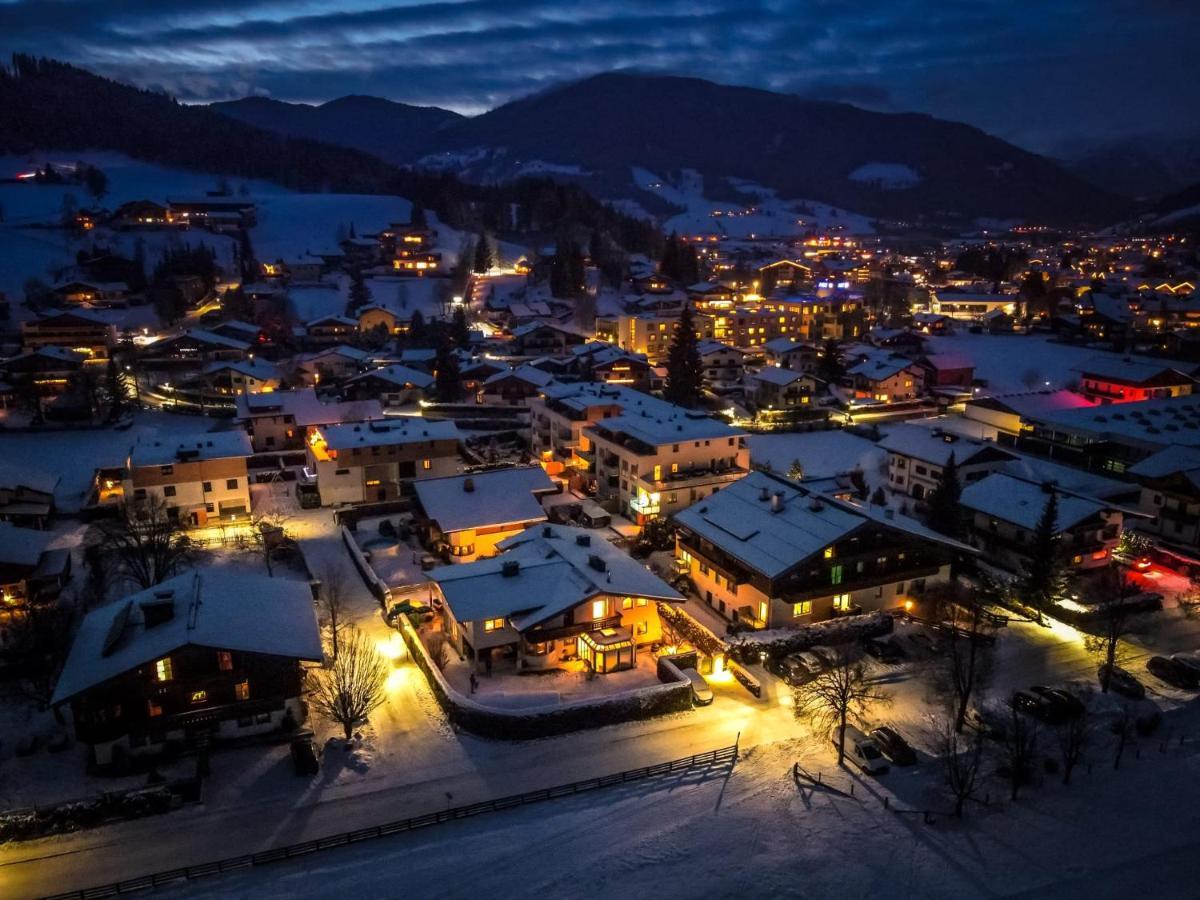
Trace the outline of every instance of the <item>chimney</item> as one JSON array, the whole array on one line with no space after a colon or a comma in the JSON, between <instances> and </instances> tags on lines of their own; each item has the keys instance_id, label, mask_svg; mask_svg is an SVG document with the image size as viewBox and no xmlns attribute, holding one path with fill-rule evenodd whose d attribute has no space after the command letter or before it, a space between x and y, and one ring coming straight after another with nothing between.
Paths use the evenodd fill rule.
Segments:
<instances>
[{"instance_id":1,"label":"chimney","mask_svg":"<svg viewBox=\"0 0 1200 900\"><path fill-rule=\"evenodd\" d=\"M589 547L591 543L591 539L590 535L582 534L576 536L576 545L583 547Z\"/></svg>"},{"instance_id":2,"label":"chimney","mask_svg":"<svg viewBox=\"0 0 1200 900\"><path fill-rule=\"evenodd\" d=\"M809 509L814 512L821 512L824 508L824 504L821 497L817 495L812 495L810 498Z\"/></svg>"},{"instance_id":3,"label":"chimney","mask_svg":"<svg viewBox=\"0 0 1200 900\"><path fill-rule=\"evenodd\" d=\"M782 510L782 492L777 492L771 495L771 511L776 513Z\"/></svg>"},{"instance_id":4,"label":"chimney","mask_svg":"<svg viewBox=\"0 0 1200 900\"><path fill-rule=\"evenodd\" d=\"M593 554L589 556L588 565L593 569L599 572L604 572L608 570L604 559L598 555Z\"/></svg>"},{"instance_id":5,"label":"chimney","mask_svg":"<svg viewBox=\"0 0 1200 900\"><path fill-rule=\"evenodd\" d=\"M501 575L506 578L515 577L519 574L520 568L520 562L517 560L505 560L502 564Z\"/></svg>"},{"instance_id":6,"label":"chimney","mask_svg":"<svg viewBox=\"0 0 1200 900\"><path fill-rule=\"evenodd\" d=\"M549 525L545 525L542 530L542 537L549 538L553 536L553 529Z\"/></svg>"},{"instance_id":7,"label":"chimney","mask_svg":"<svg viewBox=\"0 0 1200 900\"><path fill-rule=\"evenodd\" d=\"M886 519L894 519L895 513L893 509L889 507L884 509L884 515Z\"/></svg>"},{"instance_id":8,"label":"chimney","mask_svg":"<svg viewBox=\"0 0 1200 900\"><path fill-rule=\"evenodd\" d=\"M174 591L169 589L155 590L152 599L145 600L140 603L144 627L150 629L173 619L175 610Z\"/></svg>"},{"instance_id":9,"label":"chimney","mask_svg":"<svg viewBox=\"0 0 1200 900\"><path fill-rule=\"evenodd\" d=\"M763 486L760 491L759 499L764 502L768 501L770 498L770 492L768 487Z\"/></svg>"},{"instance_id":10,"label":"chimney","mask_svg":"<svg viewBox=\"0 0 1200 900\"><path fill-rule=\"evenodd\" d=\"M474 493L474 482L472 478L466 478L463 483L463 488L464 492L469 493Z\"/></svg>"}]
</instances>

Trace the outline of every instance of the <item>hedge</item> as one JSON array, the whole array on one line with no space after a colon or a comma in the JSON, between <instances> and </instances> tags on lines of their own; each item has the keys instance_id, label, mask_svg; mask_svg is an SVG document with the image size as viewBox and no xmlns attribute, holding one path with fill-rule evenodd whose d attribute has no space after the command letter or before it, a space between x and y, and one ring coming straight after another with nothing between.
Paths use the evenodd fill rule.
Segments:
<instances>
[{"instance_id":1,"label":"hedge","mask_svg":"<svg viewBox=\"0 0 1200 900\"><path fill-rule=\"evenodd\" d=\"M841 617L809 625L741 633L731 637L728 651L731 658L743 663L755 663L760 661L763 651L773 660L814 646L844 643L889 634L894 629L894 619L888 612L879 611L862 615Z\"/></svg>"}]
</instances>

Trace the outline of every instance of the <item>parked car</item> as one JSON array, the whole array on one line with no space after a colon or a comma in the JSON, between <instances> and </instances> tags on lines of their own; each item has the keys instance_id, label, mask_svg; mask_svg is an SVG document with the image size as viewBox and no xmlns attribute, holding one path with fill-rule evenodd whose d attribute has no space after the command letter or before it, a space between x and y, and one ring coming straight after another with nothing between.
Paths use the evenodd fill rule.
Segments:
<instances>
[{"instance_id":1,"label":"parked car","mask_svg":"<svg viewBox=\"0 0 1200 900\"><path fill-rule=\"evenodd\" d=\"M940 651L941 647L940 643L924 631L916 631L909 634L908 638L919 654L927 656L935 655Z\"/></svg>"},{"instance_id":2,"label":"parked car","mask_svg":"<svg viewBox=\"0 0 1200 900\"><path fill-rule=\"evenodd\" d=\"M1048 724L1060 724L1067 719L1060 706L1040 695L1022 691L1015 691L1011 699L1011 705L1018 711L1029 715Z\"/></svg>"},{"instance_id":3,"label":"parked car","mask_svg":"<svg viewBox=\"0 0 1200 900\"><path fill-rule=\"evenodd\" d=\"M893 640L885 638L869 638L863 641L863 650L869 655L882 662L890 664L897 664L903 662L907 655L901 646Z\"/></svg>"},{"instance_id":4,"label":"parked car","mask_svg":"<svg viewBox=\"0 0 1200 900\"><path fill-rule=\"evenodd\" d=\"M895 764L905 766L915 764L917 760L915 751L897 731L889 726L880 726L870 731L870 737L887 757Z\"/></svg>"},{"instance_id":5,"label":"parked car","mask_svg":"<svg viewBox=\"0 0 1200 900\"><path fill-rule=\"evenodd\" d=\"M802 659L796 654L790 654L782 658L770 660L767 665L768 669L791 686L797 686L810 680L812 676L816 674L809 664Z\"/></svg>"},{"instance_id":6,"label":"parked car","mask_svg":"<svg viewBox=\"0 0 1200 900\"><path fill-rule=\"evenodd\" d=\"M1200 656L1193 652L1191 653L1181 653L1173 654L1170 658L1179 664L1187 668L1200 680Z\"/></svg>"},{"instance_id":7,"label":"parked car","mask_svg":"<svg viewBox=\"0 0 1200 900\"><path fill-rule=\"evenodd\" d=\"M1117 666L1113 666L1108 676L1108 686L1110 691L1135 699L1142 699L1145 694L1144 686L1129 672ZM1107 664L1102 664L1098 667L1097 675L1103 687Z\"/></svg>"},{"instance_id":8,"label":"parked car","mask_svg":"<svg viewBox=\"0 0 1200 900\"><path fill-rule=\"evenodd\" d=\"M845 727L844 742L845 755L864 771L870 774L882 774L888 770L888 764L879 747L875 742L855 726L848 725ZM832 738L835 748L838 744L838 735L835 727Z\"/></svg>"},{"instance_id":9,"label":"parked car","mask_svg":"<svg viewBox=\"0 0 1200 900\"><path fill-rule=\"evenodd\" d=\"M1156 656L1149 659L1146 664L1146 668L1149 673L1170 686L1187 690L1195 690L1199 685L1196 673L1188 666L1171 658Z\"/></svg>"},{"instance_id":10,"label":"parked car","mask_svg":"<svg viewBox=\"0 0 1200 900\"><path fill-rule=\"evenodd\" d=\"M318 752L312 734L296 736L291 742L291 756L295 774L302 776L310 776L318 774L320 769L320 761Z\"/></svg>"},{"instance_id":11,"label":"parked car","mask_svg":"<svg viewBox=\"0 0 1200 900\"><path fill-rule=\"evenodd\" d=\"M688 668L681 670L684 675L690 681L694 703L698 706L710 705L714 699L713 692L704 677L697 670Z\"/></svg>"},{"instance_id":12,"label":"parked car","mask_svg":"<svg viewBox=\"0 0 1200 900\"><path fill-rule=\"evenodd\" d=\"M1059 707L1062 712L1064 719L1071 719L1083 714L1086 710L1085 704L1078 698L1065 689L1034 685L1029 690Z\"/></svg>"}]
</instances>

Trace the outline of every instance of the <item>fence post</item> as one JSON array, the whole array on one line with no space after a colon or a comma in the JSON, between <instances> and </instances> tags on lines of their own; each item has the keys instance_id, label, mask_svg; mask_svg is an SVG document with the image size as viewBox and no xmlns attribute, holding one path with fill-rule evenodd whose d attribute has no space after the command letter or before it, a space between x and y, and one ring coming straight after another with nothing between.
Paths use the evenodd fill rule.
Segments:
<instances>
[{"instance_id":1,"label":"fence post","mask_svg":"<svg viewBox=\"0 0 1200 900\"><path fill-rule=\"evenodd\" d=\"M890 799L889 795L884 795L883 800L883 804L885 809L890 809Z\"/></svg>"}]
</instances>

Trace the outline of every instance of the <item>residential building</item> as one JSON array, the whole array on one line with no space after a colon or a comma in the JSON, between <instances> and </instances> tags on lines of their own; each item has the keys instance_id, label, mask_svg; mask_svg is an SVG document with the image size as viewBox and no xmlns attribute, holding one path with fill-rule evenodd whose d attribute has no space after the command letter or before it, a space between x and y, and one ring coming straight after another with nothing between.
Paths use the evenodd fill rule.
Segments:
<instances>
[{"instance_id":1,"label":"residential building","mask_svg":"<svg viewBox=\"0 0 1200 900\"><path fill-rule=\"evenodd\" d=\"M0 360L0 370L4 375L4 379L14 387L27 386L37 397L60 396L70 389L72 377L84 369L86 358L73 350L55 346L44 346L34 350L29 350L6 360Z\"/></svg>"},{"instance_id":2,"label":"residential building","mask_svg":"<svg viewBox=\"0 0 1200 900\"><path fill-rule=\"evenodd\" d=\"M0 522L0 633L11 625L15 616L23 614L31 604L42 603L54 599L69 578L71 566L70 550L66 549L51 550L48 546L54 536L49 532L20 527L7 522ZM0 640L0 649L8 642Z\"/></svg>"},{"instance_id":3,"label":"residential building","mask_svg":"<svg viewBox=\"0 0 1200 900\"><path fill-rule=\"evenodd\" d=\"M740 383L744 370L745 351L715 340L706 339L698 343L698 350L702 364L705 383L710 387L732 386Z\"/></svg>"},{"instance_id":4,"label":"residential building","mask_svg":"<svg viewBox=\"0 0 1200 900\"><path fill-rule=\"evenodd\" d=\"M990 293L980 293L951 290L930 291L930 312L956 320L979 321L987 314L995 310L1011 315L1015 312L1017 297L1012 294Z\"/></svg>"},{"instance_id":5,"label":"residential building","mask_svg":"<svg viewBox=\"0 0 1200 900\"><path fill-rule=\"evenodd\" d=\"M1196 380L1184 370L1194 367L1142 359L1123 358L1113 354L1102 354L1091 358L1073 368L1080 373L1080 393L1090 400L1105 404L1120 404L1153 399L1186 396L1192 394Z\"/></svg>"},{"instance_id":6,"label":"residential building","mask_svg":"<svg viewBox=\"0 0 1200 900\"><path fill-rule=\"evenodd\" d=\"M527 405L548 385L554 380L554 375L529 364L501 372L486 378L482 387L482 402L500 405Z\"/></svg>"},{"instance_id":7,"label":"residential building","mask_svg":"<svg viewBox=\"0 0 1200 900\"><path fill-rule=\"evenodd\" d=\"M35 350L50 346L67 349L79 354L88 362L106 363L117 341L116 328L99 315L86 309L75 309L48 313L36 319L24 321L21 325L21 335L22 349Z\"/></svg>"},{"instance_id":8,"label":"residential building","mask_svg":"<svg viewBox=\"0 0 1200 900\"><path fill-rule=\"evenodd\" d=\"M766 342L762 347L764 359L767 364L802 372L815 372L821 351L818 347L794 337L779 337Z\"/></svg>"},{"instance_id":9,"label":"residential building","mask_svg":"<svg viewBox=\"0 0 1200 900\"><path fill-rule=\"evenodd\" d=\"M338 382L359 373L369 365L372 356L365 351L346 345L339 345L315 352L298 355L295 359L296 369L306 383L313 386Z\"/></svg>"},{"instance_id":10,"label":"residential building","mask_svg":"<svg viewBox=\"0 0 1200 900\"><path fill-rule=\"evenodd\" d=\"M896 403L909 401L919 398L924 392L924 371L913 359L880 351L869 355L848 368L846 374L851 379L855 397L882 403Z\"/></svg>"},{"instance_id":11,"label":"residential building","mask_svg":"<svg viewBox=\"0 0 1200 900\"><path fill-rule=\"evenodd\" d=\"M51 288L51 294L64 306L122 307L128 305L130 291L126 282L101 282L78 280L72 280L58 284Z\"/></svg>"},{"instance_id":12,"label":"residential building","mask_svg":"<svg viewBox=\"0 0 1200 900\"><path fill-rule=\"evenodd\" d=\"M575 329L557 322L547 321L535 321L513 329L512 334L513 354L520 356L535 356L570 352L570 348L585 343L586 337Z\"/></svg>"},{"instance_id":13,"label":"residential building","mask_svg":"<svg viewBox=\"0 0 1200 900\"><path fill-rule=\"evenodd\" d=\"M26 464L14 462L0 462L0 521L35 528L46 528L55 509L55 491L60 481L60 475L45 473Z\"/></svg>"},{"instance_id":14,"label":"residential building","mask_svg":"<svg viewBox=\"0 0 1200 900\"><path fill-rule=\"evenodd\" d=\"M344 397L355 400L374 400L384 407L395 407L413 404L426 397L436 380L432 374L403 365L395 364L364 372L348 379L342 385Z\"/></svg>"},{"instance_id":15,"label":"residential building","mask_svg":"<svg viewBox=\"0 0 1200 900\"><path fill-rule=\"evenodd\" d=\"M1140 488L1139 510L1147 516L1136 523L1136 530L1154 535L1167 544L1189 548L1193 553L1200 549L1200 446L1170 446L1152 455L1129 468L1125 474L1135 479Z\"/></svg>"},{"instance_id":16,"label":"residential building","mask_svg":"<svg viewBox=\"0 0 1200 900\"><path fill-rule=\"evenodd\" d=\"M282 375L278 366L264 359L229 360L216 360L205 365L199 373L180 382L180 389L192 389L221 398L235 397L246 394L268 393L278 390L282 382Z\"/></svg>"},{"instance_id":17,"label":"residential building","mask_svg":"<svg viewBox=\"0 0 1200 900\"><path fill-rule=\"evenodd\" d=\"M845 614L901 608L933 583L947 581L954 551L969 549L929 530L913 520L875 507L860 507L817 492L783 477L761 472L754 472L675 515L677 534L676 558L682 562L704 601L725 619L760 629L803 624Z\"/></svg>"},{"instance_id":18,"label":"residential building","mask_svg":"<svg viewBox=\"0 0 1200 900\"><path fill-rule=\"evenodd\" d=\"M339 315L328 315L309 321L303 326L305 346L310 348L331 347L343 344L354 339L358 332L359 320Z\"/></svg>"},{"instance_id":19,"label":"residential building","mask_svg":"<svg viewBox=\"0 0 1200 900\"><path fill-rule=\"evenodd\" d=\"M454 474L458 466L459 431L452 421L435 421L406 416L372 422L335 424L323 428L313 427L308 428L308 461L310 470L316 474L322 506L393 500L400 495L402 482Z\"/></svg>"},{"instance_id":20,"label":"residential building","mask_svg":"<svg viewBox=\"0 0 1200 900\"><path fill-rule=\"evenodd\" d=\"M92 762L101 767L201 740L238 738L293 729L305 721L303 662L321 663L323 652L309 585L303 581L212 568L187 572L117 602L98 607L84 617L54 691L52 706L70 705L76 739L89 745Z\"/></svg>"},{"instance_id":21,"label":"residential building","mask_svg":"<svg viewBox=\"0 0 1200 900\"><path fill-rule=\"evenodd\" d=\"M189 329L179 334L165 337L148 345L140 356L143 363L162 362L178 364L198 364L218 361L233 361L247 359L254 349L249 342L216 334L205 329Z\"/></svg>"},{"instance_id":22,"label":"residential building","mask_svg":"<svg viewBox=\"0 0 1200 900\"><path fill-rule=\"evenodd\" d=\"M243 394L237 397L237 419L241 422L250 438L255 453L285 450L302 450L306 445L307 429L346 422L363 422L382 418L383 414L378 400L362 399L343 402L326 402L318 398L313 388L271 392L264 394Z\"/></svg>"},{"instance_id":23,"label":"residential building","mask_svg":"<svg viewBox=\"0 0 1200 900\"><path fill-rule=\"evenodd\" d=\"M249 437L239 430L206 433L196 438L180 442L142 438L135 444L128 458L123 484L125 503L161 502L170 516L191 527L248 519L251 509L247 460L253 451Z\"/></svg>"},{"instance_id":24,"label":"residential building","mask_svg":"<svg viewBox=\"0 0 1200 900\"><path fill-rule=\"evenodd\" d=\"M930 390L947 389L970 390L974 379L974 363L969 358L956 354L945 353L922 356L917 362L924 371L924 386Z\"/></svg>"},{"instance_id":25,"label":"residential building","mask_svg":"<svg viewBox=\"0 0 1200 900\"><path fill-rule=\"evenodd\" d=\"M968 485L983 478L1019 458L1016 453L1003 449L993 442L972 439L941 429L912 424L900 424L889 430L878 446L888 452L888 485L891 490L921 500L927 499L940 482L944 469L953 455L960 485Z\"/></svg>"},{"instance_id":26,"label":"residential building","mask_svg":"<svg viewBox=\"0 0 1200 900\"><path fill-rule=\"evenodd\" d=\"M812 407L818 381L813 375L790 369L766 366L755 372L749 373L745 376L746 398L752 401L758 410L788 410L801 407Z\"/></svg>"}]
</instances>

